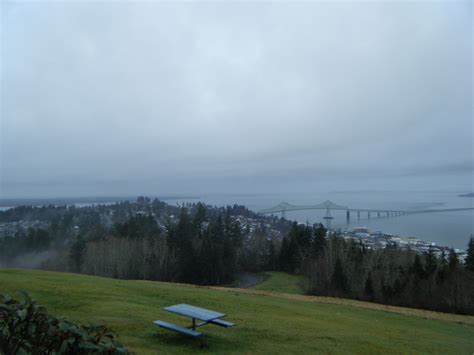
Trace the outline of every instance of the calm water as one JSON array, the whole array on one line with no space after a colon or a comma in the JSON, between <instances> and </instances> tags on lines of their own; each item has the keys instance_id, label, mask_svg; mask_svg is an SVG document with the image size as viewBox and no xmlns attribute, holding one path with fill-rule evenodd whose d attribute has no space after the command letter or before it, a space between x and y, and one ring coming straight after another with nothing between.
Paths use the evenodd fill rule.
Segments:
<instances>
[{"instance_id":1,"label":"calm water","mask_svg":"<svg viewBox=\"0 0 474 355\"><path fill-rule=\"evenodd\" d=\"M330 199L334 203L352 208L366 208L396 210L436 209L474 207L474 198L458 197L456 192L408 192L340 192L307 194L301 195L296 194L288 195L283 194L265 195L216 195L202 196L200 200L212 205L231 205L235 203L245 205L250 209L256 211L274 206L283 201L297 205L318 204ZM442 245L462 249L466 249L470 235L474 233L474 211L448 212L410 215L394 217L382 217L378 219L376 214L371 213L371 219L367 219L367 213L361 213L361 218L358 222L356 213L351 213L351 221L347 225L345 211L331 211L333 216L332 227L350 229L361 226L367 227L372 231L378 231L407 236L413 236ZM325 210L311 210L307 211L300 211L286 212L286 217L293 220L312 223L324 221ZM196 200L168 200L167 202L173 204Z\"/></svg>"}]
</instances>

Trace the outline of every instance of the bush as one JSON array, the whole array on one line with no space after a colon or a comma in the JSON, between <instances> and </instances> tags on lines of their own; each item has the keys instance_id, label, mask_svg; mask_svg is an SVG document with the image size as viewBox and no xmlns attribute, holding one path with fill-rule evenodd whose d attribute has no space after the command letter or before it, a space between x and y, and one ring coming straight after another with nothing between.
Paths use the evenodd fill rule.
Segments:
<instances>
[{"instance_id":1,"label":"bush","mask_svg":"<svg viewBox=\"0 0 474 355\"><path fill-rule=\"evenodd\" d=\"M103 325L78 326L62 318L49 315L44 307L39 307L26 291L17 291L23 295L23 301L17 301L8 296L0 295L0 353L11 354L129 354L128 350L115 340L115 334Z\"/></svg>"}]
</instances>

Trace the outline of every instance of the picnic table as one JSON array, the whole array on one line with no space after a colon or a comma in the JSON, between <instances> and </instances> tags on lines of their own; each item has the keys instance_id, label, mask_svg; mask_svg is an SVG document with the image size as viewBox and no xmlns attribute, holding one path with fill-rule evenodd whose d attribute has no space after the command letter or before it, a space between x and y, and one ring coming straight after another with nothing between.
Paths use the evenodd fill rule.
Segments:
<instances>
[{"instance_id":1,"label":"picnic table","mask_svg":"<svg viewBox=\"0 0 474 355\"><path fill-rule=\"evenodd\" d=\"M154 324L160 327L180 333L184 335L195 337L201 336L202 333L195 331L197 327L209 324L220 326L225 328L235 326L236 324L220 319L225 316L225 314L210 310L186 304L179 304L163 308L165 311L187 317L192 318L192 324L187 327L183 327L167 322L159 320L152 321ZM196 320L199 320L203 322L197 323Z\"/></svg>"}]
</instances>

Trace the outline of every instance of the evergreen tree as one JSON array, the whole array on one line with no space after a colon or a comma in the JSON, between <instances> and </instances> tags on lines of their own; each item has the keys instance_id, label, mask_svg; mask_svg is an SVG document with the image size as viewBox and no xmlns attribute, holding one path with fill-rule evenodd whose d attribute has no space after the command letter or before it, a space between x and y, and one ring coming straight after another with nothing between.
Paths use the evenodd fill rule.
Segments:
<instances>
[{"instance_id":1,"label":"evergreen tree","mask_svg":"<svg viewBox=\"0 0 474 355\"><path fill-rule=\"evenodd\" d=\"M446 258L447 258L446 255L445 251L443 249L442 254L439 260L439 267L437 275L437 283L440 284L444 282L445 281L448 274L448 264Z\"/></svg>"},{"instance_id":2,"label":"evergreen tree","mask_svg":"<svg viewBox=\"0 0 474 355\"><path fill-rule=\"evenodd\" d=\"M426 268L425 266L426 276L430 276L434 274L437 268L437 258L432 247L430 247L428 253L425 254L425 262Z\"/></svg>"},{"instance_id":3,"label":"evergreen tree","mask_svg":"<svg viewBox=\"0 0 474 355\"><path fill-rule=\"evenodd\" d=\"M269 255L268 259L267 270L273 271L276 270L277 259L277 255L275 246L273 242L271 241L270 240L269 251Z\"/></svg>"},{"instance_id":4,"label":"evergreen tree","mask_svg":"<svg viewBox=\"0 0 474 355\"><path fill-rule=\"evenodd\" d=\"M289 241L287 237L285 236L282 241L280 249L279 260L279 266L280 270L285 271L287 271L289 267L289 252L288 254L289 248Z\"/></svg>"},{"instance_id":5,"label":"evergreen tree","mask_svg":"<svg viewBox=\"0 0 474 355\"><path fill-rule=\"evenodd\" d=\"M372 275L369 271L365 284L365 294L368 299L372 301L374 298L374 289L373 284Z\"/></svg>"},{"instance_id":6,"label":"evergreen tree","mask_svg":"<svg viewBox=\"0 0 474 355\"><path fill-rule=\"evenodd\" d=\"M313 227L313 238L311 250L311 257L316 258L322 254L326 248L327 244L326 237L326 230L322 224L318 224Z\"/></svg>"},{"instance_id":7,"label":"evergreen tree","mask_svg":"<svg viewBox=\"0 0 474 355\"><path fill-rule=\"evenodd\" d=\"M423 279L425 276L425 271L420 258L418 254L416 254L414 262L412 268L412 270L414 274L417 279Z\"/></svg>"},{"instance_id":8,"label":"evergreen tree","mask_svg":"<svg viewBox=\"0 0 474 355\"><path fill-rule=\"evenodd\" d=\"M459 260L457 255L454 250L455 249L451 249L450 252L448 260L448 264L450 271L453 271L457 269L459 265Z\"/></svg>"},{"instance_id":9,"label":"evergreen tree","mask_svg":"<svg viewBox=\"0 0 474 355\"><path fill-rule=\"evenodd\" d=\"M469 242L468 245L467 253L467 257L465 261L465 265L466 269L474 272L474 237L471 237Z\"/></svg>"},{"instance_id":10,"label":"evergreen tree","mask_svg":"<svg viewBox=\"0 0 474 355\"><path fill-rule=\"evenodd\" d=\"M288 267L287 271L291 273L293 273L298 272L301 265L301 255L300 248L297 241L297 235L292 235L290 239L288 246Z\"/></svg>"},{"instance_id":11,"label":"evergreen tree","mask_svg":"<svg viewBox=\"0 0 474 355\"><path fill-rule=\"evenodd\" d=\"M348 280L343 268L342 262L339 256L336 260L336 261L332 278L332 284L333 288L336 292L336 295L344 295L347 293L348 289Z\"/></svg>"},{"instance_id":12,"label":"evergreen tree","mask_svg":"<svg viewBox=\"0 0 474 355\"><path fill-rule=\"evenodd\" d=\"M207 220L206 215L206 209L203 204L199 202L196 207L196 212L193 219L193 225L199 239L201 239L203 234L203 225L206 221Z\"/></svg>"},{"instance_id":13,"label":"evergreen tree","mask_svg":"<svg viewBox=\"0 0 474 355\"><path fill-rule=\"evenodd\" d=\"M84 262L84 258L86 249L86 243L84 239L79 235L73 242L71 246L69 255L70 257L71 267L74 272L81 272L82 266Z\"/></svg>"},{"instance_id":14,"label":"evergreen tree","mask_svg":"<svg viewBox=\"0 0 474 355\"><path fill-rule=\"evenodd\" d=\"M182 207L178 223L174 234L177 259L177 270L178 268L177 276L179 281L191 283L197 281L196 275L199 271L196 267L195 252L193 242L193 226L187 209Z\"/></svg>"}]
</instances>

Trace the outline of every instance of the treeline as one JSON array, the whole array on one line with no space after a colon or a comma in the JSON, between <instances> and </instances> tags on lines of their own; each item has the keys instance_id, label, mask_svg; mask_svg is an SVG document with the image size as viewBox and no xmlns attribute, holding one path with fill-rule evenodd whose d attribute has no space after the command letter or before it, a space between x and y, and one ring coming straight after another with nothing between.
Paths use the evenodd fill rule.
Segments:
<instances>
[{"instance_id":1,"label":"treeline","mask_svg":"<svg viewBox=\"0 0 474 355\"><path fill-rule=\"evenodd\" d=\"M139 197L136 202L127 201L110 205L101 205L78 208L71 206L52 206L38 207L24 206L0 212L0 222L34 221L39 220L49 223L46 229L32 229L24 230L20 226L14 236L0 237L0 267L44 267L57 270L83 272L122 278L140 278L156 280L183 280L182 276L176 276L178 271L174 265L182 247L174 245L174 235L180 235L179 226L181 207L170 205L156 199L152 200L145 197ZM248 268L259 272L263 263L251 253L257 252L263 256L267 252L260 249L269 247L267 242L260 242L260 239L266 240L265 224L271 223L273 227L284 232L290 228L288 221L259 216L242 206L213 207L194 203L185 203L186 209L193 223L195 214L201 209L205 215L202 224L207 233L211 233L220 215L221 222L225 224L225 218L240 216L260 221L256 232L242 227L242 244L234 246L238 255L237 270ZM209 237L218 244L222 240L205 235L198 238L193 237L193 256L198 259L196 254L202 242L209 244ZM192 277L192 282L203 282L204 276ZM246 238L251 234L252 238Z\"/></svg>"},{"instance_id":2,"label":"treeline","mask_svg":"<svg viewBox=\"0 0 474 355\"><path fill-rule=\"evenodd\" d=\"M23 233L19 233L15 236L8 236L0 239L0 260L7 264L8 261L13 260L20 255L31 253L38 253L49 249L52 243L52 237L46 230L29 228L27 232Z\"/></svg>"},{"instance_id":3,"label":"treeline","mask_svg":"<svg viewBox=\"0 0 474 355\"><path fill-rule=\"evenodd\" d=\"M101 224L99 212L89 209L81 209L51 206L38 208L30 207L19 207L4 212L3 218L10 219L15 217L15 221L22 220L31 220L36 218L40 220L49 222L49 226L45 229L37 228L20 229L12 236L6 236L0 239L0 265L7 266L24 266L24 263L18 263L18 259L29 260L36 259L31 256L37 256L41 253L48 252L56 252L64 249L71 239L76 235L74 226L79 226L84 230L84 234L89 238L99 235L105 235L105 227ZM31 263L25 263L29 267L39 266Z\"/></svg>"},{"instance_id":4,"label":"treeline","mask_svg":"<svg viewBox=\"0 0 474 355\"><path fill-rule=\"evenodd\" d=\"M409 250L402 250L393 244L383 249L374 250L366 248L363 244L352 240L347 241L333 234L327 238L323 237L326 233L322 225L308 226L294 224L287 238L283 240L279 258L279 268L285 271L306 275L308 281L306 287L309 294L342 297L376 302L386 304L465 314L474 314L474 239L469 240L468 257L465 264L461 264L453 250L439 259L432 250L421 255Z\"/></svg>"},{"instance_id":5,"label":"treeline","mask_svg":"<svg viewBox=\"0 0 474 355\"><path fill-rule=\"evenodd\" d=\"M279 242L269 237L264 223L260 223L256 229L251 231L240 223L234 214L243 212L238 206L223 209L207 208L200 203L179 210L179 217L165 219L164 225L158 224L155 216L144 214L135 214L123 223L116 223L111 230L104 234L90 232L86 235L80 232L77 237L72 238L68 246L59 257L52 258L43 264L44 268L55 270L65 270L101 276L125 279L141 279L211 285L231 283L240 271L261 271L274 269L277 264ZM289 222L283 222L289 227Z\"/></svg>"}]
</instances>

